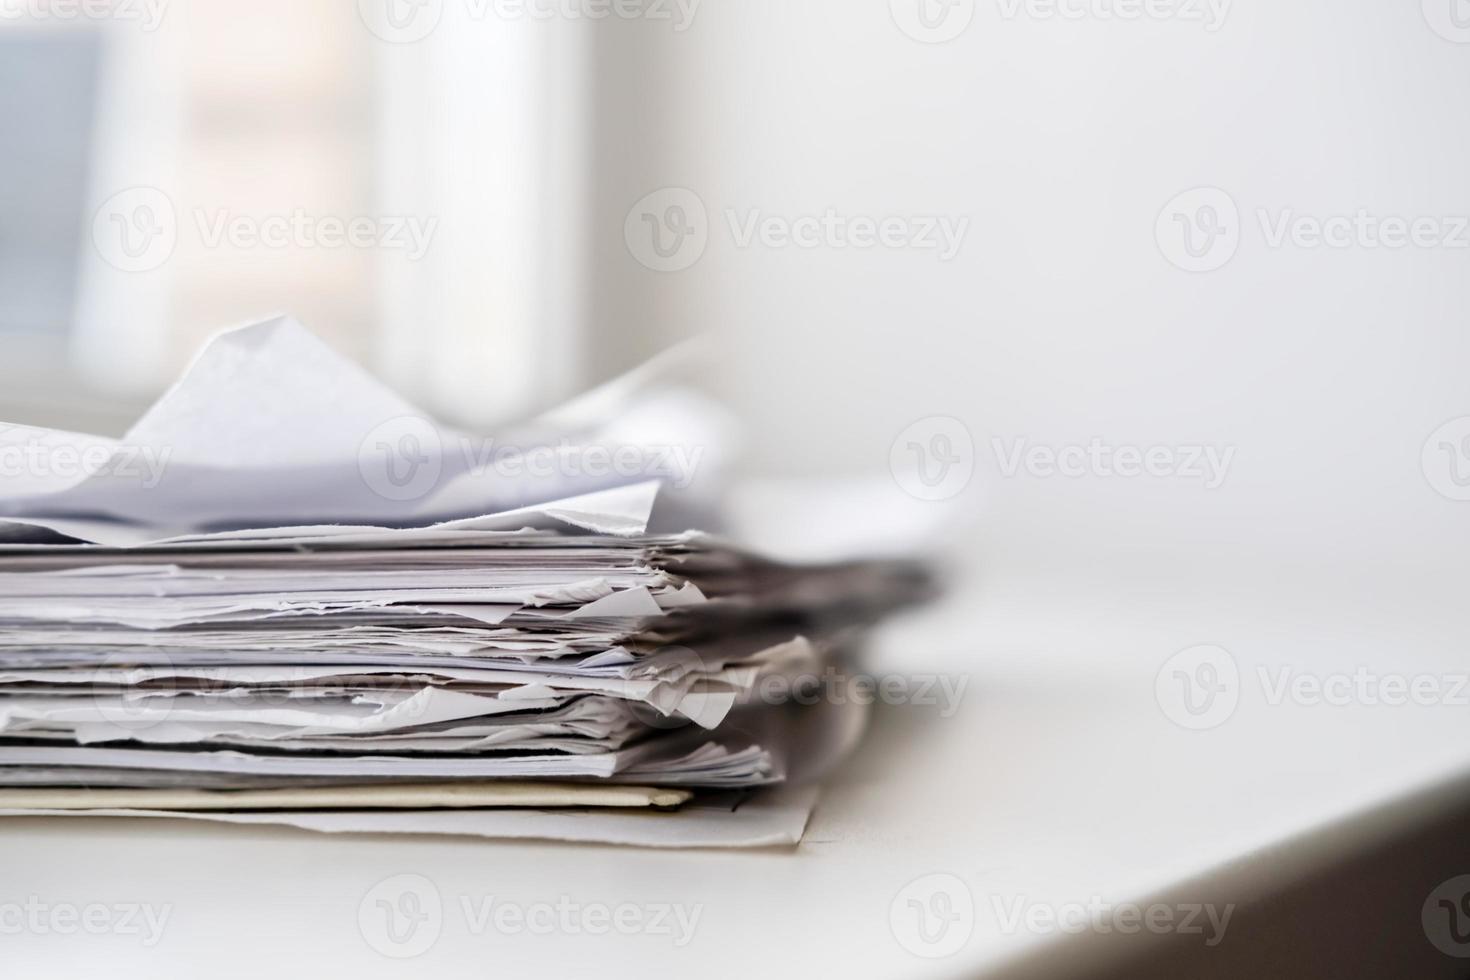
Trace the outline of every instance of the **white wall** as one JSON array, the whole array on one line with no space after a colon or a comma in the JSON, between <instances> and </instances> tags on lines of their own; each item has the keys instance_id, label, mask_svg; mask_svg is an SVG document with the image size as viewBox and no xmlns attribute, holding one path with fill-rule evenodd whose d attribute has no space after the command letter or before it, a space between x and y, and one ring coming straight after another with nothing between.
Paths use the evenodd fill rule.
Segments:
<instances>
[{"instance_id":1,"label":"white wall","mask_svg":"<svg viewBox=\"0 0 1470 980\"><path fill-rule=\"evenodd\" d=\"M1420 468L1421 445L1441 422L1470 413L1467 248L1269 248L1257 214L1440 216L1470 215L1470 122L1463 103L1470 81L1470 48L1437 35L1417 3L1237 0L1214 32L1199 22L1034 16L1004 0L980 0L968 28L948 43L921 43L903 33L885 0L705 0L685 33L652 21L610 25L601 37L604 63L598 228L599 365L605 369L704 328L722 347L716 380L754 427L754 464L763 471L885 473L893 436L924 415L955 415L970 427L978 452L976 483L958 499L984 515L978 534L1001 563L1104 578L1135 554L1164 554L1135 568L1173 581L1228 564L1244 588L1274 589L1352 562L1389 577L1431 566L1462 569L1470 506L1437 494ZM1224 486L1211 491L1191 479L998 478L991 438L1061 445L1095 437L1115 445L1202 444L1236 448ZM959 256L942 263L933 252L737 247L725 211L793 217L830 208L847 215L951 215L971 222ZM621 237L628 207L647 192L670 185L694 189L708 209L708 247L686 271L653 272L631 259ZM1170 264L1155 237L1155 218L1175 194L1202 184L1226 189L1241 212L1239 252L1218 271L1190 273Z\"/></svg>"}]
</instances>

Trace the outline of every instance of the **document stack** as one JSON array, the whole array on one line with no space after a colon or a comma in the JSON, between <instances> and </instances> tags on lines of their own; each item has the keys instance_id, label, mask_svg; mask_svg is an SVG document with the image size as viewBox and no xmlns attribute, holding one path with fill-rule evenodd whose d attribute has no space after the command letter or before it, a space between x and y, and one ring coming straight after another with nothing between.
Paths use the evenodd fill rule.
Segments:
<instances>
[{"instance_id":1,"label":"document stack","mask_svg":"<svg viewBox=\"0 0 1470 980\"><path fill-rule=\"evenodd\" d=\"M654 513L697 514L696 471L715 441L710 429L666 437L698 412L638 403L636 380L603 389L491 442L442 427L284 317L221 335L122 440L13 425L0 433L0 814L152 816L286 824L327 831L424 832L598 840L665 846L766 844L797 841L816 797L813 779L851 746L862 725L847 698L789 696L801 678L832 678L866 625L925 591L923 571L903 561L778 564L700 531L656 526ZM665 437L630 436L640 415Z\"/></svg>"}]
</instances>

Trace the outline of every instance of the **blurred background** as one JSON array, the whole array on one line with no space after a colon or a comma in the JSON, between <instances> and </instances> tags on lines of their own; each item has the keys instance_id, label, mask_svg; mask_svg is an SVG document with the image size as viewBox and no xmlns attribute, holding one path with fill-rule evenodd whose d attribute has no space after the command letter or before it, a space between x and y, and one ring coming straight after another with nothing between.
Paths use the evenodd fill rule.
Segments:
<instances>
[{"instance_id":1,"label":"blurred background","mask_svg":"<svg viewBox=\"0 0 1470 980\"><path fill-rule=\"evenodd\" d=\"M962 860L1033 889L1135 895L1258 855L1274 875L1301 875L1283 839L1455 773L1464 786L1464 707L1272 705L1250 681L1265 667L1463 677L1470 495L1470 107L1470 3L1462 0L258 0L0 0L0 420L120 435L215 330L287 312L433 414L486 433L694 337L708 338L696 381L744 424L743 475L762 481L736 503L775 547L835 517L864 545L891 529L937 528L948 600L887 628L875 646L875 671L959 670L977 681L958 728L927 728L924 756L888 733L892 770L833 795L833 827L859 846L867 879L894 884ZM1419 908L1464 838L1465 799L1457 797L1438 845L1425 837L1312 891L1316 919L1263 912L1317 966L1401 953L1382 938L1391 927L1423 953ZM1222 644L1244 665L1241 721L1209 734L1178 725L1158 679L1199 644ZM828 923L883 945L888 894L870 906L830 905ZM943 773L943 804L887 824L864 809L900 808ZM218 917L220 936L238 933L237 912L278 906L248 891ZM310 916L294 917L305 948L326 957ZM808 483L837 477L859 489L842 497Z\"/></svg>"},{"instance_id":2,"label":"blurred background","mask_svg":"<svg viewBox=\"0 0 1470 980\"><path fill-rule=\"evenodd\" d=\"M1364 594L1419 581L1415 602L1452 602L1468 527L1455 508L1469 476L1467 334L1470 189L1463 177L1470 141L1460 94L1470 80L1470 20L1445 3L1038 0L258 0L247 8L194 0L3 0L0 42L0 419L118 434L216 329L287 311L430 410L489 431L698 334L715 347L702 381L746 422L748 471L773 478L857 476L977 519L960 538L997 573L1087 585L1130 577L1227 595L1273 593L1330 572ZM1093 460L1063 473L1028 452L1077 453L1096 443L1106 450L1168 448L1156 471L1125 475ZM902 468L950 459L974 466L931 494ZM1425 218L1425 234L1392 246L1384 222ZM1339 242L1323 242L1320 227L1363 214ZM1216 451L1218 479L1190 466Z\"/></svg>"}]
</instances>

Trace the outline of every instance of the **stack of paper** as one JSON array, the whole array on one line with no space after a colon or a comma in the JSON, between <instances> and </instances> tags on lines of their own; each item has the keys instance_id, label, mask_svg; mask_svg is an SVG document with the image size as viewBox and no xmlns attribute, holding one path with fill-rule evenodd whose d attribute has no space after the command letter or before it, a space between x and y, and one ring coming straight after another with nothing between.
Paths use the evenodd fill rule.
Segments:
<instances>
[{"instance_id":1,"label":"stack of paper","mask_svg":"<svg viewBox=\"0 0 1470 980\"><path fill-rule=\"evenodd\" d=\"M759 795L744 818L731 817L748 790L791 782L850 745L856 725L839 698L790 700L792 681L818 676L877 615L920 594L923 576L906 563L846 563L797 568L763 560L697 531L650 531L660 483L692 484L688 463L709 445L608 436L627 420L626 390L605 391L493 444L442 428L328 350L292 321L280 319L220 336L123 441L15 426L0 431L0 459L8 475L0 495L0 811L15 813L136 813L288 822L320 829L412 830L673 843L763 843L797 838L813 797L807 788ZM640 824L618 808L683 808Z\"/></svg>"}]
</instances>

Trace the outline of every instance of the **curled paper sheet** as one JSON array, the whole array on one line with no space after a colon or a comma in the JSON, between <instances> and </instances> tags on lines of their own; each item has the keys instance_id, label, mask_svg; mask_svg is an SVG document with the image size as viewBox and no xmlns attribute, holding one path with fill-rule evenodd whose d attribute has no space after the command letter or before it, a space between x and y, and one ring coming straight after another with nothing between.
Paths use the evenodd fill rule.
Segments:
<instances>
[{"instance_id":1,"label":"curled paper sheet","mask_svg":"<svg viewBox=\"0 0 1470 980\"><path fill-rule=\"evenodd\" d=\"M0 426L0 460L8 461L0 499L0 540L40 539L41 529L106 544L133 544L211 530L303 528L319 524L499 531L550 521L616 535L642 532L658 481L684 481L700 436L685 433L614 466L607 444L586 445L512 433L498 441L446 426L401 398L289 318L283 317L220 334L205 347L184 374L120 440L23 426ZM644 484L631 494L594 494L630 484Z\"/></svg>"}]
</instances>

